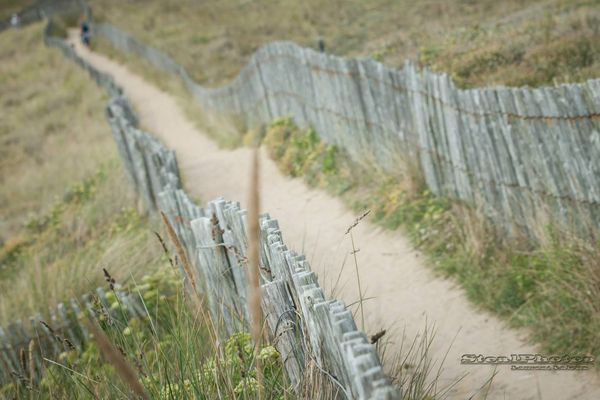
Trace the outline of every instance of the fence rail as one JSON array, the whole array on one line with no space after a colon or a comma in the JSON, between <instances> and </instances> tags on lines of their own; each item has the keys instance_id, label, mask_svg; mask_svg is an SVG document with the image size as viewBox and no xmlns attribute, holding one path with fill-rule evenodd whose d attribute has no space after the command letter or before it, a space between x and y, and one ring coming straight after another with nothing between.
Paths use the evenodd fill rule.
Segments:
<instances>
[{"instance_id":1,"label":"fence rail","mask_svg":"<svg viewBox=\"0 0 600 400\"><path fill-rule=\"evenodd\" d=\"M201 282L214 321L222 321L225 335L245 329L249 316L246 298L247 279L246 274L246 213L237 202L216 199L205 208L196 206L182 188L175 154L151 135L138 129L136 119L127 99L111 77L99 71L76 54L73 48L61 39L49 36L50 23L44 32L46 45L57 48L87 71L94 80L109 93L111 99L105 111L129 179L149 210L165 212L193 262L196 282ZM377 352L364 333L358 330L352 314L341 301L326 298L305 257L286 248L277 222L264 213L260 218L260 249L262 305L268 333L280 353L290 381L299 389L308 365L315 364L339 389L339 398L376 399L400 399L400 390L392 385L384 372ZM24 373L18 361L20 352L33 337L47 356L55 357L63 350L52 339L56 332L61 332L79 347L85 339L85 332L79 321L78 302L72 299L69 304L73 312L67 313L63 305L58 306L59 316L44 326L48 340L42 340L39 319L33 319L28 330L19 322L11 325L7 334L0 327L0 362L5 362L0 374L0 383L16 379ZM135 301L124 299L130 305L132 314L136 312ZM92 311L89 299L84 299L83 304ZM99 288L99 300L105 299L105 293Z\"/></svg>"},{"instance_id":2,"label":"fence rail","mask_svg":"<svg viewBox=\"0 0 600 400\"><path fill-rule=\"evenodd\" d=\"M427 185L433 193L460 199L479 207L509 234L526 233L532 239L538 238L540 224L552 222L585 235L595 235L600 221L600 80L533 89L500 87L465 90L457 89L447 75L418 70L408 61L402 69L392 69L370 59L349 59L321 53L286 42L270 43L258 50L233 82L223 88L209 89L194 82L185 69L164 53L135 39L112 25L104 23L95 26L95 32L123 51L133 53L147 60L157 67L179 77L198 102L208 111L240 121L248 127L264 124L279 116L291 115L300 126L312 125L325 140L344 148L357 160L376 163L388 171L397 171L406 160L419 163Z\"/></svg>"}]
</instances>

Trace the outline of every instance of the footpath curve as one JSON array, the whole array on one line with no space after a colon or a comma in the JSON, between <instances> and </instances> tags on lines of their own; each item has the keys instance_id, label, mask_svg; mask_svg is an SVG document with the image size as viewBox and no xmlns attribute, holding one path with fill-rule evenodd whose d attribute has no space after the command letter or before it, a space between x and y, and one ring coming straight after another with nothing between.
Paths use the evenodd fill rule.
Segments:
<instances>
[{"instance_id":1,"label":"footpath curve","mask_svg":"<svg viewBox=\"0 0 600 400\"><path fill-rule=\"evenodd\" d=\"M536 348L525 341L525 333L509 329L497 318L469 303L462 290L450 281L435 277L401 232L389 232L363 221L354 231L361 282L365 298L371 298L364 302L365 330L368 335L387 328L386 338L391 342L386 353L388 357L401 347L404 335L404 348L408 348L415 337L427 325L435 325L435 337L430 353L437 365L448 352L437 387L443 387L460 377L467 374L448 394L448 398L470 398L495 372L492 366L460 365L461 354L508 355L518 353L536 353ZM187 191L205 201L221 197L246 200L251 154L250 149L222 150L187 119L174 98L111 59L82 47L74 35L71 41L80 55L101 71L109 73L123 89L138 113L141 126L158 137L170 148L175 149ZM288 246L306 254L325 291L331 291L340 275L336 296L350 305L359 299L354 267L349 256L352 246L345 231L357 216L346 208L340 200L308 187L299 179L291 179L281 174L272 160L261 151L261 193L262 209L278 220ZM499 366L487 399L600 399L600 379L595 371L583 372L511 371L509 366ZM360 315L356 319L360 325Z\"/></svg>"}]
</instances>

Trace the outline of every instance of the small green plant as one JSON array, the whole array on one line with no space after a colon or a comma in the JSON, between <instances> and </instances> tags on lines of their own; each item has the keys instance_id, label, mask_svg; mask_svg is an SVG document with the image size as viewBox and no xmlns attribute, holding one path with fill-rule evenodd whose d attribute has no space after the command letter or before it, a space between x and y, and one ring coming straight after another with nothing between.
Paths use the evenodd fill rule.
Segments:
<instances>
[{"instance_id":1,"label":"small green plant","mask_svg":"<svg viewBox=\"0 0 600 400\"><path fill-rule=\"evenodd\" d=\"M129 231L134 228L139 227L141 222L143 221L139 213L133 208L128 207L124 207L115 217L110 228L110 233L114 235L120 233Z\"/></svg>"},{"instance_id":2,"label":"small green plant","mask_svg":"<svg viewBox=\"0 0 600 400\"><path fill-rule=\"evenodd\" d=\"M382 49L372 53L371 58L376 61L381 62L383 62L385 58L388 53L388 50L386 49Z\"/></svg>"},{"instance_id":3,"label":"small green plant","mask_svg":"<svg viewBox=\"0 0 600 400\"><path fill-rule=\"evenodd\" d=\"M265 130L263 142L271 155L278 163L281 170L285 173L295 177L304 175L310 185L323 187L328 186L326 181L336 175L341 164L337 146L322 142L314 128L298 129L291 118L277 118Z\"/></svg>"}]
</instances>

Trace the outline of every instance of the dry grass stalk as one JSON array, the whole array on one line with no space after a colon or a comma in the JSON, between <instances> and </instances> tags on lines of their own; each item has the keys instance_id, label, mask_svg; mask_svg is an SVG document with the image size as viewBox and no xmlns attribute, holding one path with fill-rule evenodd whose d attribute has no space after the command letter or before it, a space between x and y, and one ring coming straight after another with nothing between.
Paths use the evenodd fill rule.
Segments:
<instances>
[{"instance_id":1,"label":"dry grass stalk","mask_svg":"<svg viewBox=\"0 0 600 400\"><path fill-rule=\"evenodd\" d=\"M199 293L189 260L181 242L178 237L169 220L165 213L161 209L160 213L165 226L169 237L175 247L180 260L194 290L197 295Z\"/></svg>"},{"instance_id":2,"label":"dry grass stalk","mask_svg":"<svg viewBox=\"0 0 600 400\"><path fill-rule=\"evenodd\" d=\"M366 218L371 211L372 210L367 210L352 223L347 229L345 233L346 234L350 233L354 227L356 227L362 219Z\"/></svg>"},{"instance_id":3,"label":"dry grass stalk","mask_svg":"<svg viewBox=\"0 0 600 400\"><path fill-rule=\"evenodd\" d=\"M27 365L27 357L26 350L23 348L22 347L19 351L19 360L21 365L20 366L24 374L26 372L28 368Z\"/></svg>"},{"instance_id":4,"label":"dry grass stalk","mask_svg":"<svg viewBox=\"0 0 600 400\"><path fill-rule=\"evenodd\" d=\"M117 373L124 383L128 385L135 394L137 398L144 399L149 399L139 381L135 372L127 362L124 357L110 341L102 330L97 327L95 323L91 322L87 322L88 329L92 332L93 336L106 360L114 367Z\"/></svg>"},{"instance_id":5,"label":"dry grass stalk","mask_svg":"<svg viewBox=\"0 0 600 400\"><path fill-rule=\"evenodd\" d=\"M109 287L111 291L114 291L116 282L115 280L110 274L106 268L103 268L103 272L105 277L106 282L109 284Z\"/></svg>"},{"instance_id":6,"label":"dry grass stalk","mask_svg":"<svg viewBox=\"0 0 600 400\"><path fill-rule=\"evenodd\" d=\"M358 264L356 253L357 253L357 248L356 248L351 228L349 228L350 235L352 247L352 253L355 267L355 271L357 280L357 284L359 293L359 305L361 316L361 330L365 330L364 310L363 305L364 300ZM361 220L358 218L354 226ZM362 215L365 216L366 214Z\"/></svg>"},{"instance_id":7,"label":"dry grass stalk","mask_svg":"<svg viewBox=\"0 0 600 400\"><path fill-rule=\"evenodd\" d=\"M386 330L384 329L383 329L370 337L370 343L373 344L377 344L382 337L386 334Z\"/></svg>"},{"instance_id":8,"label":"dry grass stalk","mask_svg":"<svg viewBox=\"0 0 600 400\"><path fill-rule=\"evenodd\" d=\"M264 397L263 388L263 372L259 356L262 328L261 323L262 319L261 298L259 276L260 278L259 265L259 210L260 206L259 181L259 157L258 148L255 148L253 154L249 195L248 216L248 255L249 267L248 271L249 279L249 306L251 318L251 331L255 346L255 358L259 388L258 395L260 400Z\"/></svg>"},{"instance_id":9,"label":"dry grass stalk","mask_svg":"<svg viewBox=\"0 0 600 400\"><path fill-rule=\"evenodd\" d=\"M356 248L352 231L362 220L368 216L371 210L367 210L360 216L347 228L346 235L350 234L352 249L351 253L353 257L354 262L358 288L359 294L359 305L361 316L361 328L364 332L365 328L364 311L363 304L364 300L359 271L358 263L356 253L360 250Z\"/></svg>"},{"instance_id":10,"label":"dry grass stalk","mask_svg":"<svg viewBox=\"0 0 600 400\"><path fill-rule=\"evenodd\" d=\"M35 371L34 357L35 343L33 339L31 339L28 346L28 354L29 360L28 364L29 368L29 379L32 389L34 385ZM30 400L34 400L34 391L32 390L30 392Z\"/></svg>"},{"instance_id":11,"label":"dry grass stalk","mask_svg":"<svg viewBox=\"0 0 600 400\"><path fill-rule=\"evenodd\" d=\"M158 232L154 231L154 233L158 240L161 245L162 249L170 264L174 269L175 265L171 257L170 256L169 251L166 245L166 244L161 236Z\"/></svg>"},{"instance_id":12,"label":"dry grass stalk","mask_svg":"<svg viewBox=\"0 0 600 400\"><path fill-rule=\"evenodd\" d=\"M161 209L160 213L168 235L176 250L178 258L180 260L186 275L191 283L194 294L189 297L203 319L208 325L213 345L217 347L218 337L218 329L210 315L206 313L201 295L192 272L192 267L184 248L169 220L165 213ZM166 247L160 238L163 249L166 251ZM176 259L172 265L175 265ZM169 259L171 261L170 256Z\"/></svg>"}]
</instances>

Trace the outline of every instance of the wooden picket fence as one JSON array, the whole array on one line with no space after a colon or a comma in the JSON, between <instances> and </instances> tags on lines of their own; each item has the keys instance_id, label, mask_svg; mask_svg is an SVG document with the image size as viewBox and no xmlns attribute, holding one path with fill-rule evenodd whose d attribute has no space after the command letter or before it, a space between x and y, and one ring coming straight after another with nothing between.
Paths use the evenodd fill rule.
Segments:
<instances>
[{"instance_id":1,"label":"wooden picket fence","mask_svg":"<svg viewBox=\"0 0 600 400\"><path fill-rule=\"evenodd\" d=\"M410 163L418 164L428 187L434 194L461 199L479 208L510 235L526 234L532 240L539 238L541 225L553 223L586 237L597 237L600 215L600 80L533 89L500 87L465 90L457 89L447 75L418 70L410 61L401 69L392 69L370 59L349 59L322 53L287 42L270 43L258 50L233 82L222 89L208 89L195 82L183 67L165 54L107 23L95 25L93 30L121 50L138 55L180 79L205 111L239 122L243 129L265 124L277 117L291 115L299 126L313 126L324 140L345 149L354 159L396 172ZM205 208L196 206L182 188L175 154L146 132L141 131L127 99L112 78L85 62L63 40L49 36L50 24L43 34L47 45L57 48L78 64L112 97L106 113L130 181L150 211L164 210L193 261L197 281L202 283L212 317L223 323L226 334L245 328L248 315L246 299L246 219L239 203L217 198ZM290 382L299 385L310 362L316 364L340 389L340 395L350 398L401 398L400 390L392 386L383 372L378 355L341 301L327 300L305 258L285 247L277 222L264 213L261 217L261 285L268 332L282 355ZM101 291L81 301L71 300L50 311L50 320L41 325L40 316L30 318L29 324L18 321L0 331L0 384L20 378L19 352L35 337L50 359L64 351L66 337L73 346L81 346L85 339L85 331L79 322L79 307L91 310L106 300ZM22 14L24 22L37 20L50 13L61 13L61 5L42 13L33 9ZM125 299L133 316L137 312L134 299ZM74 0L64 4L80 4L89 13L83 2ZM7 28L7 21L0 23L0 30Z\"/></svg>"},{"instance_id":2,"label":"wooden picket fence","mask_svg":"<svg viewBox=\"0 0 600 400\"><path fill-rule=\"evenodd\" d=\"M106 114L128 177L149 212L162 211L167 215L194 266L195 281L200 283L213 319L223 325L224 336L248 329L247 281L246 270L247 256L246 213L237 202L216 199L205 208L197 206L182 188L175 154L150 134L140 130L129 102L111 76L99 71L76 54L73 48L61 39L50 36L51 22L43 33L47 45L58 49L88 72L93 79L111 95ZM299 390L310 366L316 367L338 390L339 398L358 399L401 399L401 390L392 385L384 372L375 346L370 343L365 333L358 330L352 314L340 300L327 299L305 257L286 248L277 222L264 213L260 218L260 252L262 304L268 334L281 356L290 382ZM36 358L36 367L41 372L42 356L51 359L72 346L81 347L87 333L80 321L82 317L78 304L83 304L90 313L97 315L99 306L108 313L105 293L100 287L94 301L88 296L81 302L72 299L67 306L60 304L56 312L51 311L51 320L42 324L39 316L31 319L29 327L18 321L5 330L0 327L0 384L17 380L28 375L19 361L20 354L33 338L40 350ZM136 298L118 295L132 316L141 315Z\"/></svg>"},{"instance_id":3,"label":"wooden picket fence","mask_svg":"<svg viewBox=\"0 0 600 400\"><path fill-rule=\"evenodd\" d=\"M95 32L122 51L135 54L161 69L180 78L203 109L219 116L237 121L243 129L265 124L280 116L292 116L299 126L312 126L325 141L342 147L357 160L376 165L394 173L410 164L419 165L428 188L435 194L460 199L479 208L507 233L515 236L525 234L532 239L540 238L540 227L551 223L578 233L584 237L596 237L600 219L600 78L582 83L532 89L499 87L465 90L457 89L447 75L418 70L408 61L402 69L393 69L371 59L351 59L326 54L288 42L269 43L257 50L235 80L225 87L214 89L204 87L195 82L183 67L166 54L139 41L107 22L95 26Z\"/></svg>"}]
</instances>

